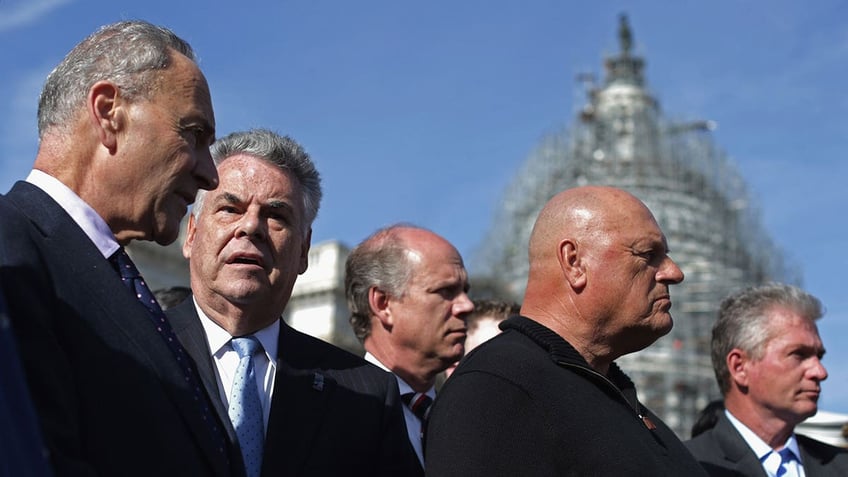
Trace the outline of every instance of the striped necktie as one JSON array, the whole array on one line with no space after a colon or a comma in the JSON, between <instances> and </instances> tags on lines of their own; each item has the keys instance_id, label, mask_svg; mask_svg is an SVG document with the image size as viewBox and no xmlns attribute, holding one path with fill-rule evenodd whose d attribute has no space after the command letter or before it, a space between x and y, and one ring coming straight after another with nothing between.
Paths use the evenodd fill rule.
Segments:
<instances>
[{"instance_id":1,"label":"striped necktie","mask_svg":"<svg viewBox=\"0 0 848 477\"><path fill-rule=\"evenodd\" d=\"M433 401L430 397L423 393L404 393L401 397L402 400L419 419L423 424L426 420L429 414L430 407Z\"/></svg>"}]
</instances>

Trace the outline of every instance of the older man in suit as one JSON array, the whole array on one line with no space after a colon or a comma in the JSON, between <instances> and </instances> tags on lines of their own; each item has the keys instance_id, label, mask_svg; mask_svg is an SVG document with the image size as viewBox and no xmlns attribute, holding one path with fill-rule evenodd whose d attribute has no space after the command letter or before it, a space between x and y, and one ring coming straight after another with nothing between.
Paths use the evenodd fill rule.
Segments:
<instances>
[{"instance_id":1,"label":"older man in suit","mask_svg":"<svg viewBox=\"0 0 848 477\"><path fill-rule=\"evenodd\" d=\"M719 386L724 395L725 411L721 413L715 426L685 444L711 476L798 476L815 477L848 475L848 451L794 433L795 426L817 412L817 402L827 373L821 361L825 351L815 324L823 312L818 299L796 287L780 284L768 284L743 290L723 300L712 334L712 360Z\"/></svg>"},{"instance_id":2,"label":"older man in suit","mask_svg":"<svg viewBox=\"0 0 848 477\"><path fill-rule=\"evenodd\" d=\"M139 20L106 25L76 46L47 78L38 103L39 146L32 172L0 199L0 277L42 430L56 475L109 475L136 476L232 475L230 451L222 425L212 411L210 398L204 393L191 360L184 353L160 310L123 249L134 238L168 244L178 236L179 223L198 190L216 187L217 174L209 152L215 121L207 82L195 62L191 46L166 29Z\"/></svg>"},{"instance_id":3,"label":"older man in suit","mask_svg":"<svg viewBox=\"0 0 848 477\"><path fill-rule=\"evenodd\" d=\"M216 190L201 194L190 218L183 253L189 259L193 298L168 311L176 331L200 369L202 380L210 394L215 395L217 412L231 420L230 433L239 444L248 476L397 476L416 475L415 458L404 439L404 428L397 385L391 375L338 348L294 330L280 319L298 275L306 271L312 223L317 213L321 196L319 175L305 151L296 142L264 129L231 134L212 146L221 182Z\"/></svg>"},{"instance_id":4,"label":"older man in suit","mask_svg":"<svg viewBox=\"0 0 848 477\"><path fill-rule=\"evenodd\" d=\"M38 111L39 147L32 172L0 201L0 274L29 385L56 475L230 475L230 449L221 423L211 411L211 402L200 387L193 364L173 336L173 332L123 249L132 239L152 240L164 245L176 239L180 222L198 189L213 189L219 180L208 149L215 136L215 122L209 90L190 45L168 30L139 20L106 25L76 46L48 77L41 94Z\"/></svg>"}]
</instances>

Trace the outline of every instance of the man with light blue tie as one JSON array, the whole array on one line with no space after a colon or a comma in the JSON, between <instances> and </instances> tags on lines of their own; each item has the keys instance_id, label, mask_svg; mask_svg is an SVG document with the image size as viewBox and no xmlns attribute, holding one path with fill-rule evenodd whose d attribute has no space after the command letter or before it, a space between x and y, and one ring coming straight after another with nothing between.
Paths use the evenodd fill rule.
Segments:
<instances>
[{"instance_id":1,"label":"man with light blue tie","mask_svg":"<svg viewBox=\"0 0 848 477\"><path fill-rule=\"evenodd\" d=\"M822 305L818 299L794 286L773 283L744 289L723 300L712 334L712 357L714 369L727 408L714 427L685 444L711 476L742 476L815 477L848 475L848 451L794 433L795 426L816 413L822 383L828 375L821 361L825 351L815 323L822 315Z\"/></svg>"},{"instance_id":2,"label":"man with light blue tie","mask_svg":"<svg viewBox=\"0 0 848 477\"><path fill-rule=\"evenodd\" d=\"M397 385L390 374L339 348L294 330L281 320L296 280L307 268L313 221L317 214L322 194L319 174L307 153L293 140L268 130L258 129L230 134L211 146L219 176L219 188L199 194L189 222L183 252L190 264L192 297L167 312L176 334L197 364L205 390L215 397L216 412L226 420L229 437L238 444L247 476L415 476L415 457L404 443L405 431Z\"/></svg>"}]
</instances>

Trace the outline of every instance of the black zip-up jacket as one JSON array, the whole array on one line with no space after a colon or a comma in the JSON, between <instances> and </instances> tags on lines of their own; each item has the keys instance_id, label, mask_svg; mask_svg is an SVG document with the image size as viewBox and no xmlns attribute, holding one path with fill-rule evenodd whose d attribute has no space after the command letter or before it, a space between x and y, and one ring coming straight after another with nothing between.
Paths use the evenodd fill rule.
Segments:
<instances>
[{"instance_id":1,"label":"black zip-up jacket","mask_svg":"<svg viewBox=\"0 0 848 477\"><path fill-rule=\"evenodd\" d=\"M432 409L426 435L426 475L439 477L500 476L706 476L702 468L668 427L638 401L633 383L614 363L606 376L594 371L573 347L550 329L525 317L515 316L501 324L504 332L476 349L466 357L439 393Z\"/></svg>"}]
</instances>

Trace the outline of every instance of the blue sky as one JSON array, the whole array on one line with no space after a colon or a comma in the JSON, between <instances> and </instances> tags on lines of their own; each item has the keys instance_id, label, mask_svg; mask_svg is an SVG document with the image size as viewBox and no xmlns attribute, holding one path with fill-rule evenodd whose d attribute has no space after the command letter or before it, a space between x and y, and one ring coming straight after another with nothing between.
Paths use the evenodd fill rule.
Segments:
<instances>
[{"instance_id":1,"label":"blue sky","mask_svg":"<svg viewBox=\"0 0 848 477\"><path fill-rule=\"evenodd\" d=\"M352 246L380 226L407 220L441 232L469 259L484 237L505 187L544 134L570 124L584 97L574 78L583 71L600 72L602 55L616 51L617 14L629 13L637 52L647 57L647 80L666 114L675 118L716 120L715 141L735 160L760 205L767 230L803 272L805 288L821 298L829 311L820 323L830 375L820 404L823 409L848 413L848 285L839 278L848 267L846 214L848 166L842 155L848 138L848 101L844 92L848 69L848 4L834 0L810 2L750 0L701 2L524 0L520 2L489 0L408 2L385 0L342 1L314 0L220 2L182 1L108 2L100 0L0 0L0 192L28 173L37 148L35 105L44 77L73 45L103 23L139 18L170 27L194 45L210 84L220 134L251 127L267 127L292 136L308 148L324 178L325 198L314 229L314 241L339 239Z\"/></svg>"}]
</instances>

